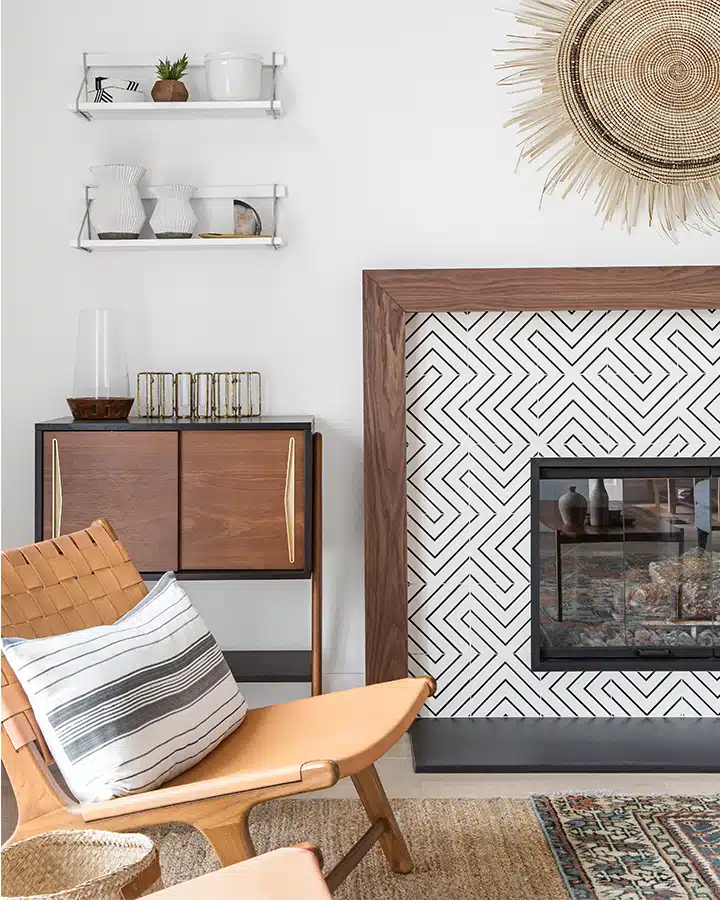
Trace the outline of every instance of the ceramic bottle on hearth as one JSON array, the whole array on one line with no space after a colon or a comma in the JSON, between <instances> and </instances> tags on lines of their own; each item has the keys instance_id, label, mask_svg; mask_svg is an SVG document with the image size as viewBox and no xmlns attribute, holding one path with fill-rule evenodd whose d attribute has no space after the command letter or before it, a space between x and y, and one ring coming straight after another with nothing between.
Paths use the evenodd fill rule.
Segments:
<instances>
[{"instance_id":1,"label":"ceramic bottle on hearth","mask_svg":"<svg viewBox=\"0 0 720 900\"><path fill-rule=\"evenodd\" d=\"M558 509L564 524L570 528L577 530L582 529L584 526L588 502L583 495L578 493L575 486L570 486L568 491L559 498L558 503Z\"/></svg>"},{"instance_id":2,"label":"ceramic bottle on hearth","mask_svg":"<svg viewBox=\"0 0 720 900\"><path fill-rule=\"evenodd\" d=\"M591 527L606 528L610 525L609 497L605 487L603 478L597 478L590 481L589 512Z\"/></svg>"}]
</instances>

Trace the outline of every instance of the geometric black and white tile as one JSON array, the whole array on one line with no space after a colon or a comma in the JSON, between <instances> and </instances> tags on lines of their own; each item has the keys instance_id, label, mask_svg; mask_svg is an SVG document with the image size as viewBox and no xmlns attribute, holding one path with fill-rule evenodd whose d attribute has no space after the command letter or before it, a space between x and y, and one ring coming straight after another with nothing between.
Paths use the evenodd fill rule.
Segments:
<instances>
[{"instance_id":1,"label":"geometric black and white tile","mask_svg":"<svg viewBox=\"0 0 720 900\"><path fill-rule=\"evenodd\" d=\"M530 666L529 459L534 456L609 456L656 457L720 455L720 310L643 311L508 312L416 314L407 319L408 552L410 669L413 674L429 673L438 680L438 692L425 707L425 716L720 716L720 672L533 672Z\"/></svg>"}]
</instances>

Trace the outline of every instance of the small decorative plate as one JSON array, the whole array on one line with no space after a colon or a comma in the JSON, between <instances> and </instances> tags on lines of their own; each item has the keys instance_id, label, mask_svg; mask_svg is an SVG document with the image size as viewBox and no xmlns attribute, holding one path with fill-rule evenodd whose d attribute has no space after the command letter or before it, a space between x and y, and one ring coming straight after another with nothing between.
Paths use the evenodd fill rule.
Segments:
<instances>
[{"instance_id":1,"label":"small decorative plate","mask_svg":"<svg viewBox=\"0 0 720 900\"><path fill-rule=\"evenodd\" d=\"M260 216L257 211L250 205L244 201L239 199L233 199L234 225L234 231L236 236L259 236L262 230L262 225Z\"/></svg>"}]
</instances>

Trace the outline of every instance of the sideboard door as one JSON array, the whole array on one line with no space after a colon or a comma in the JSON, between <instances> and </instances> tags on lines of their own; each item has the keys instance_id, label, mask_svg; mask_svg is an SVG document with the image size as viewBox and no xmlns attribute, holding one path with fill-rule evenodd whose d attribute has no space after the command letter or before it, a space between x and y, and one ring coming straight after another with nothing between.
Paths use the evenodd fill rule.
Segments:
<instances>
[{"instance_id":1,"label":"sideboard door","mask_svg":"<svg viewBox=\"0 0 720 900\"><path fill-rule=\"evenodd\" d=\"M185 570L305 570L305 510L306 486L305 481L306 431L211 431L189 430L181 432L181 454L180 565Z\"/></svg>"},{"instance_id":2,"label":"sideboard door","mask_svg":"<svg viewBox=\"0 0 720 900\"><path fill-rule=\"evenodd\" d=\"M60 491L62 496L61 535L86 528L95 519L101 517L108 520L140 571L159 572L178 568L178 432L98 431L43 432L43 539L52 537L53 488L56 494L56 512ZM59 470L59 478L53 479L53 456ZM53 455L53 440L57 444Z\"/></svg>"}]
</instances>

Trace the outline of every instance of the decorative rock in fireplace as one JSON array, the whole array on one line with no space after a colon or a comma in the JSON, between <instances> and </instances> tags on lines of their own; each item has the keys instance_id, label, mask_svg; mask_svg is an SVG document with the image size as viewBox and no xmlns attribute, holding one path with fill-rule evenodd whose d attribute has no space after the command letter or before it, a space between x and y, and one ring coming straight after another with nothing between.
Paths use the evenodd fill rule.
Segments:
<instances>
[{"instance_id":1,"label":"decorative rock in fireplace","mask_svg":"<svg viewBox=\"0 0 720 900\"><path fill-rule=\"evenodd\" d=\"M532 556L531 560L533 668L537 670L646 669L720 669L720 459L631 460L537 459L532 460L531 497ZM606 491L605 516L574 521L566 515L567 493L582 498L593 481Z\"/></svg>"}]
</instances>

